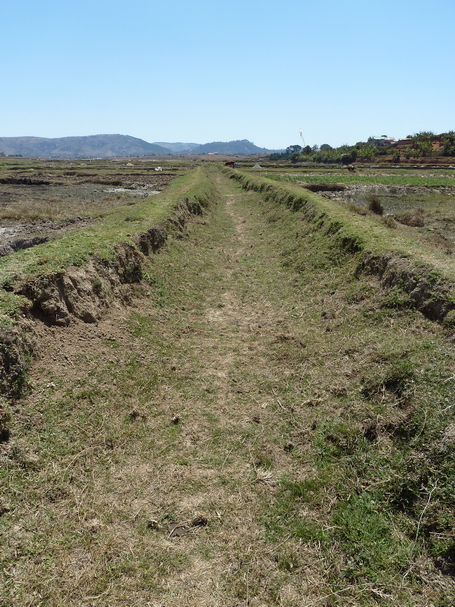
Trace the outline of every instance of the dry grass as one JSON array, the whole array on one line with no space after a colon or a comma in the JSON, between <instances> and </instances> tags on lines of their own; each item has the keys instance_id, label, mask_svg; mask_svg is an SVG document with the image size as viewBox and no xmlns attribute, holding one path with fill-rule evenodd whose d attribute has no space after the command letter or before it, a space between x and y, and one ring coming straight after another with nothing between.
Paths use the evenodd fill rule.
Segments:
<instances>
[{"instance_id":1,"label":"dry grass","mask_svg":"<svg viewBox=\"0 0 455 607\"><path fill-rule=\"evenodd\" d=\"M418 208L395 216L396 220L403 224L407 225L411 227L423 227L425 224L424 213L424 209Z\"/></svg>"},{"instance_id":2,"label":"dry grass","mask_svg":"<svg viewBox=\"0 0 455 607\"><path fill-rule=\"evenodd\" d=\"M16 166L6 162L0 168L1 195L0 200L0 221L10 224L13 222L62 221L80 216L96 218L119 206L131 204L157 190L162 190L169 181L185 171L185 166L174 167L166 172L155 173L154 169L157 164L152 161L137 163L134 168L125 163L114 165L110 162L95 162L79 167L79 170L67 170L74 167L74 162L66 161L57 161L49 165L46 160L38 161L32 167L26 158Z\"/></svg>"},{"instance_id":3,"label":"dry grass","mask_svg":"<svg viewBox=\"0 0 455 607\"><path fill-rule=\"evenodd\" d=\"M150 259L147 280L135 295L133 309L113 311L94 327L75 322L67 328L42 329L43 356L32 366L32 393L16 405L11 437L2 449L4 499L8 509L0 518L4 533L2 602L13 605L175 607L363 605L444 605L455 599L454 581L437 562L437 548L429 546L431 525L442 513L429 507L448 499L433 489L431 474L415 490L414 510L391 506L392 483L406 464L411 479L412 461L400 449L402 437L422 421L419 432L437 436L437 423L453 423L450 400L455 351L443 329L409 309L383 306L373 279L366 283L354 278L355 258L338 252L297 214L280 207L215 175L222 203L200 222L194 222L186 240L171 240L165 251ZM413 442L416 455L430 457Z\"/></svg>"}]
</instances>

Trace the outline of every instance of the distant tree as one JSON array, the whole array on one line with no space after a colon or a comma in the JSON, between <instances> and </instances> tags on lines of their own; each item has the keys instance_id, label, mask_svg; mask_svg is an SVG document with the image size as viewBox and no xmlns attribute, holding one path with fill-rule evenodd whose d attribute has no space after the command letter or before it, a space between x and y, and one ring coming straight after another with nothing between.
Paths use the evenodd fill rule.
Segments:
<instances>
[{"instance_id":1,"label":"distant tree","mask_svg":"<svg viewBox=\"0 0 455 607\"><path fill-rule=\"evenodd\" d=\"M432 143L436 138L437 140L437 135L434 133L430 131L423 131L414 135L412 138L414 142L428 142Z\"/></svg>"},{"instance_id":2,"label":"distant tree","mask_svg":"<svg viewBox=\"0 0 455 607\"><path fill-rule=\"evenodd\" d=\"M389 146L376 146L375 153L376 156L385 156L389 154Z\"/></svg>"},{"instance_id":3,"label":"distant tree","mask_svg":"<svg viewBox=\"0 0 455 607\"><path fill-rule=\"evenodd\" d=\"M331 146L328 144L322 144L320 147L320 151L323 152L327 152L333 150L332 146Z\"/></svg>"},{"instance_id":4,"label":"distant tree","mask_svg":"<svg viewBox=\"0 0 455 607\"><path fill-rule=\"evenodd\" d=\"M455 156L455 131L451 131L443 134L443 152L442 152L444 156Z\"/></svg>"},{"instance_id":5,"label":"distant tree","mask_svg":"<svg viewBox=\"0 0 455 607\"><path fill-rule=\"evenodd\" d=\"M433 146L433 142L438 139L438 136L434 133L430 131L424 131L417 133L411 138L412 156L415 157L427 157L432 155L434 151Z\"/></svg>"},{"instance_id":6,"label":"distant tree","mask_svg":"<svg viewBox=\"0 0 455 607\"><path fill-rule=\"evenodd\" d=\"M289 157L293 154L300 154L302 151L302 147L299 145L292 145L286 148L286 153Z\"/></svg>"},{"instance_id":7,"label":"distant tree","mask_svg":"<svg viewBox=\"0 0 455 607\"><path fill-rule=\"evenodd\" d=\"M343 152L341 156L341 163L345 165L350 164L356 161L357 157L357 150L353 149L351 149Z\"/></svg>"},{"instance_id":8,"label":"distant tree","mask_svg":"<svg viewBox=\"0 0 455 607\"><path fill-rule=\"evenodd\" d=\"M365 146L358 150L358 151L357 155L359 160L364 161L372 161L374 158L377 152L377 148L371 144L366 144Z\"/></svg>"}]
</instances>

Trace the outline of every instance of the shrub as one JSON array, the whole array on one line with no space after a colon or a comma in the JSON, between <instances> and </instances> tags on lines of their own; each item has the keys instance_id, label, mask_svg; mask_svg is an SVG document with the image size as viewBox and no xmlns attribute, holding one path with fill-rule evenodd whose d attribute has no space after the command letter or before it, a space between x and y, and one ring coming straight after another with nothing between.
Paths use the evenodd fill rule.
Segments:
<instances>
[{"instance_id":1,"label":"shrub","mask_svg":"<svg viewBox=\"0 0 455 607\"><path fill-rule=\"evenodd\" d=\"M375 214L383 216L384 210L378 196L375 194L370 194L368 198L368 209Z\"/></svg>"},{"instance_id":2,"label":"shrub","mask_svg":"<svg viewBox=\"0 0 455 607\"><path fill-rule=\"evenodd\" d=\"M455 156L455 132L453 131L449 131L451 132L446 133L443 141L443 155L446 156Z\"/></svg>"},{"instance_id":3,"label":"shrub","mask_svg":"<svg viewBox=\"0 0 455 607\"><path fill-rule=\"evenodd\" d=\"M385 226L392 229L397 227L396 221L395 220L391 215L387 215L382 218L382 221Z\"/></svg>"}]
</instances>

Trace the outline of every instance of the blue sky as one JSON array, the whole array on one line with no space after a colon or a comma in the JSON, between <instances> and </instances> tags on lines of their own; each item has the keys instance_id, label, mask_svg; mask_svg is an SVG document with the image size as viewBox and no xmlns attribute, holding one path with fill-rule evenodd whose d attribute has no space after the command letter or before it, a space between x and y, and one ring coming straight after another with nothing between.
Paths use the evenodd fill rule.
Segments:
<instances>
[{"instance_id":1,"label":"blue sky","mask_svg":"<svg viewBox=\"0 0 455 607\"><path fill-rule=\"evenodd\" d=\"M297 0L237 0L219 1L143 0L128 1L85 0L23 0L2 6L2 58L0 108L0 136L26 136L54 137L115 133L134 136L149 141L202 143L246 138L262 147L277 149L300 143L299 128L306 144L353 144L375 134L403 137L426 129L439 133L455 129L455 0L349 0Z\"/></svg>"}]
</instances>

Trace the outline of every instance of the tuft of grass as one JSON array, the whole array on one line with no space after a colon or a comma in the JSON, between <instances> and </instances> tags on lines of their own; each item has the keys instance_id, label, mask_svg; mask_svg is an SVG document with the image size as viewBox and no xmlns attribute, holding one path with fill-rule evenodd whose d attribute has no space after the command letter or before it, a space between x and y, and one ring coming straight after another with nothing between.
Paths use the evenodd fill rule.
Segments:
<instances>
[{"instance_id":1,"label":"tuft of grass","mask_svg":"<svg viewBox=\"0 0 455 607\"><path fill-rule=\"evenodd\" d=\"M343 556L338 574L349 583L371 583L381 585L390 582L390 578L396 578L408 568L411 545L411 540L398 533L394 532L393 523L389 514L374 498L371 494L363 493L352 497L348 500L339 503L333 516L333 523L335 527L333 534L336 538L342 551Z\"/></svg>"},{"instance_id":2,"label":"tuft of grass","mask_svg":"<svg viewBox=\"0 0 455 607\"><path fill-rule=\"evenodd\" d=\"M395 215L396 220L401 223L407 225L411 227L423 227L425 224L424 215L424 211L421 207L413 210L400 213Z\"/></svg>"},{"instance_id":3,"label":"tuft of grass","mask_svg":"<svg viewBox=\"0 0 455 607\"><path fill-rule=\"evenodd\" d=\"M368 197L368 209L373 213L381 216L384 214L384 210L379 198L376 194L370 194Z\"/></svg>"}]
</instances>

